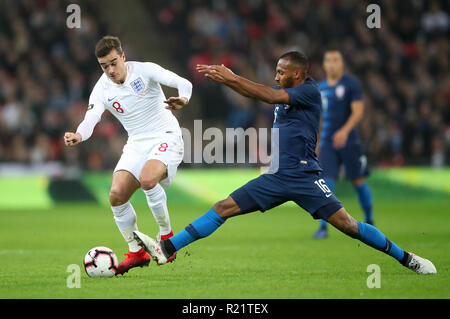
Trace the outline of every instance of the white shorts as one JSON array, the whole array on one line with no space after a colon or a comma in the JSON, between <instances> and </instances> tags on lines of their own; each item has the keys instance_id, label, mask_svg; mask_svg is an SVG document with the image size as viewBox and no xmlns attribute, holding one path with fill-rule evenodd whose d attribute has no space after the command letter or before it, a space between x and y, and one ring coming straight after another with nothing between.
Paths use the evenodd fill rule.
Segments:
<instances>
[{"instance_id":1,"label":"white shorts","mask_svg":"<svg viewBox=\"0 0 450 319\"><path fill-rule=\"evenodd\" d=\"M157 135L148 135L130 136L126 144L123 149L123 152L114 170L114 172L121 170L126 170L133 174L138 181L140 180L140 173L146 162L151 159L159 160L167 166L167 173L168 177L160 181L160 185L166 188L170 186L176 174L178 165L181 163L184 153L184 143L181 135L175 132L171 133L165 133Z\"/></svg>"}]
</instances>

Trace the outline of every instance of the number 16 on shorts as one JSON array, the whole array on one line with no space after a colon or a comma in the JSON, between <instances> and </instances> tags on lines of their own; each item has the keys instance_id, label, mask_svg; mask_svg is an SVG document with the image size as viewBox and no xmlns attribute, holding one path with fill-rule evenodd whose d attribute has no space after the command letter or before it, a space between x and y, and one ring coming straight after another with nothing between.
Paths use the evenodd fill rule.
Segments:
<instances>
[{"instance_id":1,"label":"number 16 on shorts","mask_svg":"<svg viewBox=\"0 0 450 319\"><path fill-rule=\"evenodd\" d=\"M332 195L331 191L324 180L325 179L319 179L314 182L326 195L324 196L329 197Z\"/></svg>"}]
</instances>

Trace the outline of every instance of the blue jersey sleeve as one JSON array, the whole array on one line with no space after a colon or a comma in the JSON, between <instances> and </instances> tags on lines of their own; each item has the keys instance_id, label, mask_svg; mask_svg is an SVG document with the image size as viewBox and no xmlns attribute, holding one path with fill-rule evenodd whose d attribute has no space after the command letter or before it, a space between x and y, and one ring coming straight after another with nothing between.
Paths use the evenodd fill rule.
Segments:
<instances>
[{"instance_id":1,"label":"blue jersey sleeve","mask_svg":"<svg viewBox=\"0 0 450 319\"><path fill-rule=\"evenodd\" d=\"M362 88L360 83L359 80L353 77L352 77L350 82L349 80L350 96L350 102L359 101L363 100L362 92Z\"/></svg>"},{"instance_id":2,"label":"blue jersey sleeve","mask_svg":"<svg viewBox=\"0 0 450 319\"><path fill-rule=\"evenodd\" d=\"M308 83L304 83L294 88L289 88L285 89L289 96L290 100L289 105L295 106L310 107L314 106L321 103L321 99L320 92L316 86Z\"/></svg>"}]
</instances>

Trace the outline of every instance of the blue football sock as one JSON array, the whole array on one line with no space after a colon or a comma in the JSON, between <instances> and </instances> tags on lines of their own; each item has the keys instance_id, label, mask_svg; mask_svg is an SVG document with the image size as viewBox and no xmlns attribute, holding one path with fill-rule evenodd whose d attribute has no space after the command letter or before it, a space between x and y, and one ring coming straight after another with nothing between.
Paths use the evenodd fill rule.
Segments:
<instances>
[{"instance_id":1,"label":"blue football sock","mask_svg":"<svg viewBox=\"0 0 450 319\"><path fill-rule=\"evenodd\" d=\"M326 228L328 223L327 222L326 220L322 219L320 219L320 227L322 228Z\"/></svg>"},{"instance_id":2,"label":"blue football sock","mask_svg":"<svg viewBox=\"0 0 450 319\"><path fill-rule=\"evenodd\" d=\"M334 192L335 186L335 181L331 179L327 178L324 178L325 182L332 192ZM320 222L320 227L322 228L326 228L328 223L327 222L326 220L321 219Z\"/></svg>"},{"instance_id":3,"label":"blue football sock","mask_svg":"<svg viewBox=\"0 0 450 319\"><path fill-rule=\"evenodd\" d=\"M366 182L358 186L354 186L357 193L360 205L364 213L366 222L374 223L373 222L373 217L372 206L373 202L371 192Z\"/></svg>"},{"instance_id":4,"label":"blue football sock","mask_svg":"<svg viewBox=\"0 0 450 319\"><path fill-rule=\"evenodd\" d=\"M215 209L210 209L207 213L197 219L187 226L184 230L173 236L169 239L172 243L176 250L180 249L201 238L206 237L212 233L226 221L222 218L213 210Z\"/></svg>"},{"instance_id":5,"label":"blue football sock","mask_svg":"<svg viewBox=\"0 0 450 319\"><path fill-rule=\"evenodd\" d=\"M359 234L358 233L357 239L370 246L387 254L402 262L404 255L404 251L392 242L382 233L375 227L369 224L358 222L357 221Z\"/></svg>"}]
</instances>

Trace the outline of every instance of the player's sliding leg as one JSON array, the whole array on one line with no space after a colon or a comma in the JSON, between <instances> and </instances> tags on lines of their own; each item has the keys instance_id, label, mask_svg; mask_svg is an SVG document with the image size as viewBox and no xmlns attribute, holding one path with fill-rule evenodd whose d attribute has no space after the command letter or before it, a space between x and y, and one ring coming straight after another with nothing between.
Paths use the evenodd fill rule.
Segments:
<instances>
[{"instance_id":1,"label":"player's sliding leg","mask_svg":"<svg viewBox=\"0 0 450 319\"><path fill-rule=\"evenodd\" d=\"M167 206L167 199L165 191L159 183L159 182L167 177L167 168L165 164L159 160L151 159L146 162L141 172L140 179L141 187L145 193L148 205L159 227L159 236L161 240L169 239L173 234L171 227L169 214Z\"/></svg>"},{"instance_id":2,"label":"player's sliding leg","mask_svg":"<svg viewBox=\"0 0 450 319\"><path fill-rule=\"evenodd\" d=\"M135 239L134 240L133 232L138 230L136 222L137 219L135 211L129 200L134 192L140 187L139 183L135 177L130 172L123 170L119 170L114 173L109 198L115 222L129 247L129 251L125 260L120 263L116 274L122 274L126 272L131 268L135 267L148 265L150 261L150 257L147 252L140 247Z\"/></svg>"},{"instance_id":3,"label":"player's sliding leg","mask_svg":"<svg viewBox=\"0 0 450 319\"><path fill-rule=\"evenodd\" d=\"M352 182L357 193L358 199L365 216L366 223L373 225L373 208L372 210L373 204L372 195L369 187L366 182L364 178L359 178L352 180Z\"/></svg>"},{"instance_id":4,"label":"player's sliding leg","mask_svg":"<svg viewBox=\"0 0 450 319\"><path fill-rule=\"evenodd\" d=\"M319 228L317 231L313 236L314 239L320 239L327 238L328 236L327 224L328 224L326 220L322 219L321 218L319 222L320 224ZM331 191L334 192L335 186L335 181L332 179L328 178L324 178L325 181Z\"/></svg>"},{"instance_id":5,"label":"player's sliding leg","mask_svg":"<svg viewBox=\"0 0 450 319\"><path fill-rule=\"evenodd\" d=\"M193 221L182 231L167 240L161 241L160 243L146 235L138 231L134 232L136 238L141 246L145 248L150 255L156 260L158 264L162 264L173 261L175 258L176 251L188 245L197 240L208 236L214 232L225 222L227 218L242 214L241 210L230 195L227 199L217 202L207 213Z\"/></svg>"},{"instance_id":6,"label":"player's sliding leg","mask_svg":"<svg viewBox=\"0 0 450 319\"><path fill-rule=\"evenodd\" d=\"M436 269L432 262L428 260L407 252L398 247L395 243L391 242L386 236L375 227L369 224L357 221L347 213L345 209L341 208L335 213L329 217L327 221L342 232L353 238L357 239L366 244L393 257L404 266L420 274L425 274L436 273Z\"/></svg>"}]
</instances>

